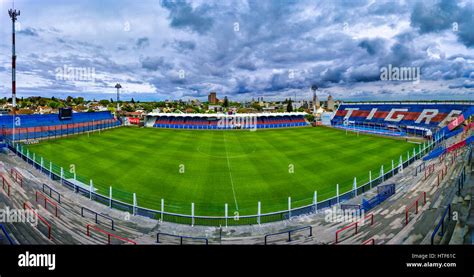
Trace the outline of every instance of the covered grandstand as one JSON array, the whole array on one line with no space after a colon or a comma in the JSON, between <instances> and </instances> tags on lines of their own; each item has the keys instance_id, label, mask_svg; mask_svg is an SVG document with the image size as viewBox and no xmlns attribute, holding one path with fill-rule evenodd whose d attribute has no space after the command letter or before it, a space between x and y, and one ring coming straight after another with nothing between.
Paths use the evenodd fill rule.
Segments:
<instances>
[{"instance_id":1,"label":"covered grandstand","mask_svg":"<svg viewBox=\"0 0 474 277\"><path fill-rule=\"evenodd\" d=\"M355 103L341 104L331 122L334 127L363 132L396 136L430 136L438 131L461 114L465 113L474 108L474 102L432 103L395 102L379 103L370 103Z\"/></svg>"},{"instance_id":2,"label":"covered grandstand","mask_svg":"<svg viewBox=\"0 0 474 277\"><path fill-rule=\"evenodd\" d=\"M182 114L154 113L148 114L146 122L147 127L181 129L246 129L269 128L277 128L300 127L310 125L305 119L306 112L293 112L291 113L270 113L248 114Z\"/></svg>"},{"instance_id":3,"label":"covered grandstand","mask_svg":"<svg viewBox=\"0 0 474 277\"><path fill-rule=\"evenodd\" d=\"M86 112L84 113L74 113L70 119L60 119L58 114L44 114L22 115L6 115L0 116L0 121L1 133L4 139L11 140L20 140L39 139L51 137L55 137L74 134L101 129L113 127L121 125L120 121L115 119L114 115L109 112Z\"/></svg>"}]
</instances>

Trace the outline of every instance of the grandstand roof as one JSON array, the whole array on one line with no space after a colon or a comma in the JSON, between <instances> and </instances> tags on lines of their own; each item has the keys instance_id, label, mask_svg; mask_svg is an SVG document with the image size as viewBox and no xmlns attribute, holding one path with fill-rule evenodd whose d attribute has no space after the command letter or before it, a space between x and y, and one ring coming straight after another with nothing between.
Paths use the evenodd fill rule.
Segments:
<instances>
[{"instance_id":1,"label":"grandstand roof","mask_svg":"<svg viewBox=\"0 0 474 277\"><path fill-rule=\"evenodd\" d=\"M172 117L215 117L219 118L228 117L264 117L287 116L303 116L307 114L308 113L302 112L287 112L285 113L243 113L230 115L221 113L217 114L213 114L199 113L188 114L182 113L183 114L167 113L149 113L148 116Z\"/></svg>"}]
</instances>

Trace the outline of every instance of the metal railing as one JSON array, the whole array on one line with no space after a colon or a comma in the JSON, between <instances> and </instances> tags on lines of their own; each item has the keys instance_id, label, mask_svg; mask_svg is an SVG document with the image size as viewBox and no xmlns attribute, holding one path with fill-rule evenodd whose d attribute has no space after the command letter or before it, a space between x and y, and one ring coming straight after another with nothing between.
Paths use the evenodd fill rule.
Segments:
<instances>
[{"instance_id":1,"label":"metal railing","mask_svg":"<svg viewBox=\"0 0 474 277\"><path fill-rule=\"evenodd\" d=\"M86 227L87 231L86 230L86 235L89 237L91 237L91 230L95 230L96 232L101 233L107 236L107 240L109 245L111 244L111 239L114 238L121 241L125 243L129 243L134 245L138 244L136 242L127 238L119 236L115 234L113 234L95 226L90 224L89 223Z\"/></svg>"},{"instance_id":2,"label":"metal railing","mask_svg":"<svg viewBox=\"0 0 474 277\"><path fill-rule=\"evenodd\" d=\"M264 244L267 245L268 238L274 236L280 235L288 233L288 238L287 242L291 242L292 241L291 236L291 234L295 232L304 230L309 229L309 237L312 237L313 233L313 227L311 226L306 226L302 227L286 231L279 232L265 235L264 240Z\"/></svg>"},{"instance_id":3,"label":"metal railing","mask_svg":"<svg viewBox=\"0 0 474 277\"><path fill-rule=\"evenodd\" d=\"M369 217L370 219L370 226L373 226L374 222L374 215L372 212L361 219L357 221L351 223L336 231L335 234L335 244L338 244L340 241L340 233L341 233L353 227L356 227L354 228L355 232L354 231L353 235L358 234L360 228L358 227L366 225L365 224L365 219L366 221Z\"/></svg>"},{"instance_id":4,"label":"metal railing","mask_svg":"<svg viewBox=\"0 0 474 277\"><path fill-rule=\"evenodd\" d=\"M419 204L421 200L423 204L422 205L423 207L426 203L426 191L423 191L410 205L405 208L405 225L408 225L409 221L410 217L409 219L410 210L414 207L415 207L415 214L417 215L419 211Z\"/></svg>"},{"instance_id":5,"label":"metal railing","mask_svg":"<svg viewBox=\"0 0 474 277\"><path fill-rule=\"evenodd\" d=\"M10 244L11 245L15 245L14 241L13 240L10 236L5 228L1 223L0 225L0 229L3 233L5 237L8 241Z\"/></svg>"},{"instance_id":6,"label":"metal railing","mask_svg":"<svg viewBox=\"0 0 474 277\"><path fill-rule=\"evenodd\" d=\"M42 188L43 193L50 197L50 198L54 200L60 204L61 202L61 194L57 191L46 184L43 183ZM55 195L56 197L53 196Z\"/></svg>"},{"instance_id":7,"label":"metal railing","mask_svg":"<svg viewBox=\"0 0 474 277\"><path fill-rule=\"evenodd\" d=\"M115 230L115 225L114 220L110 217L106 215L102 214L100 214L90 209L85 207L81 207L81 217L85 217L84 215L84 211L86 211L94 215L95 221L96 224L100 224L100 221L97 219L100 217L109 221L110 221L110 228L111 230Z\"/></svg>"},{"instance_id":8,"label":"metal railing","mask_svg":"<svg viewBox=\"0 0 474 277\"><path fill-rule=\"evenodd\" d=\"M448 217L448 221L451 220L451 204L448 204L447 208L445 209L443 214L439 222L435 228L432 234L431 239L431 245L435 244L434 243L435 236L438 232L441 227L441 232L438 234L442 237L444 236L445 230L445 219L447 215Z\"/></svg>"},{"instance_id":9,"label":"metal railing","mask_svg":"<svg viewBox=\"0 0 474 277\"><path fill-rule=\"evenodd\" d=\"M9 180L6 180L4 175L2 174L0 175L2 178L2 188L4 189L8 196L10 196L11 192L11 184L7 181Z\"/></svg>"},{"instance_id":10,"label":"metal railing","mask_svg":"<svg viewBox=\"0 0 474 277\"><path fill-rule=\"evenodd\" d=\"M44 207L47 211L48 209L48 204L49 202L50 206L54 207L55 212L55 216L58 217L58 208L57 203L56 203L51 200L45 195L39 191L36 191L35 194L35 198L36 202L40 202L39 201L41 197L44 201Z\"/></svg>"},{"instance_id":11,"label":"metal railing","mask_svg":"<svg viewBox=\"0 0 474 277\"><path fill-rule=\"evenodd\" d=\"M28 209L32 211L40 221L44 223L48 230L48 239L51 240L52 238L51 234L52 230L51 224L49 223L41 216L26 202L24 202L23 207L24 210Z\"/></svg>"},{"instance_id":12,"label":"metal railing","mask_svg":"<svg viewBox=\"0 0 474 277\"><path fill-rule=\"evenodd\" d=\"M160 236L168 236L181 239L180 240L180 245L183 245L183 240L185 239L196 240L200 240L204 241L207 246L209 243L208 239L203 237L198 237L184 236L171 234L167 233L159 232L157 234L157 243L161 243L160 240Z\"/></svg>"}]
</instances>

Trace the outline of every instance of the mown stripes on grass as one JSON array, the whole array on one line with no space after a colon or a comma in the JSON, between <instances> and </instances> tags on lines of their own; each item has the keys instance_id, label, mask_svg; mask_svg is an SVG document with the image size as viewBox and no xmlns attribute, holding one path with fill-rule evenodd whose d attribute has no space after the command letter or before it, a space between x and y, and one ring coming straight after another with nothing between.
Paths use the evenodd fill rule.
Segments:
<instances>
[{"instance_id":1,"label":"mown stripes on grass","mask_svg":"<svg viewBox=\"0 0 474 277\"><path fill-rule=\"evenodd\" d=\"M139 206L160 210L160 200L165 198L165 211L190 215L191 203L195 203L195 215L205 215L224 216L224 203L229 204L229 215L234 215L238 208L239 215L257 214L257 201L262 202L262 212L272 212L287 209L288 197L292 197L292 208L312 203L314 191L318 191L319 201L336 195L336 184L340 184L340 193L351 190L354 176L360 185L367 182L369 169L373 178L379 177L381 163L387 171L391 169L391 159L398 163L399 157L413 150L414 145L401 140L365 135L358 135L324 127L248 131L240 130L232 131L174 130L124 127L116 129L47 141L27 146L31 151L64 168L74 165L78 176L92 180L101 193L108 195L109 186L113 187L114 197L130 203L133 193L137 194Z\"/></svg>"}]
</instances>

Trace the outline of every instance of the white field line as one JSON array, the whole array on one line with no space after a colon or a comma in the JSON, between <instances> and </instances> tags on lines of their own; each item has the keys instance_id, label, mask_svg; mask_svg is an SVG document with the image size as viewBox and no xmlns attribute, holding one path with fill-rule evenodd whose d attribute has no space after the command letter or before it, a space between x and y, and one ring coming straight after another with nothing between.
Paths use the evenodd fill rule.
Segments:
<instances>
[{"instance_id":1,"label":"white field line","mask_svg":"<svg viewBox=\"0 0 474 277\"><path fill-rule=\"evenodd\" d=\"M224 144L226 156L230 179L233 193L234 200L235 202L237 212L238 210L238 204L237 202L233 179L230 165L230 161L228 155L226 144L225 132L223 132L224 134Z\"/></svg>"}]
</instances>

